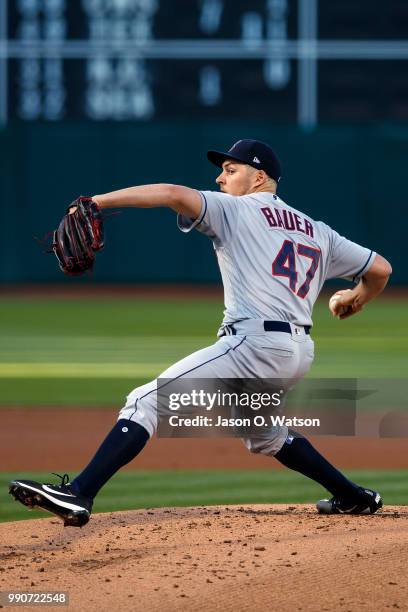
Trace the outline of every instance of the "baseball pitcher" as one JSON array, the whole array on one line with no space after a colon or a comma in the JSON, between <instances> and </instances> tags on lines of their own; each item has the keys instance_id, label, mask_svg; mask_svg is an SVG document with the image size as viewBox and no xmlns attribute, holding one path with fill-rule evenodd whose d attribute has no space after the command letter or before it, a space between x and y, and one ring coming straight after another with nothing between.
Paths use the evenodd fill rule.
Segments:
<instances>
[{"instance_id":1,"label":"baseball pitcher","mask_svg":"<svg viewBox=\"0 0 408 612\"><path fill-rule=\"evenodd\" d=\"M260 141L244 139L235 143L227 152L209 151L206 157L221 170L216 180L220 191L201 191L180 185L158 184L138 186L78 200L70 208L55 238L55 250L62 268L68 273L78 273L88 268L103 240L100 218L102 210L112 208L139 208L170 207L177 215L177 225L182 232L200 231L211 240L217 257L224 287L225 301L224 318L215 343L188 356L161 373L160 378L273 378L299 380L310 370L314 356L312 309L326 279L345 278L355 283L352 289L339 292L329 304L333 314L343 320L357 313L383 290L391 273L391 265L380 255L341 236L327 225L292 207L278 197L277 188L281 175L280 162L271 148ZM89 464L71 483L65 474L59 484L44 484L26 480L15 480L10 483L10 493L26 506L44 509L60 517L65 525L82 526L88 522L94 499L100 489L118 470L136 457L157 429L157 379L131 391L114 427L105 439ZM360 514L375 513L383 504L378 493L350 481L324 458L306 439L282 426L270 428L268 436L252 436L243 440L249 451L274 457L284 465L320 483L333 497L317 502L317 511L327 514L345 513ZM74 243L71 227L76 226L76 235L87 238L86 232L80 229L83 216L90 235L83 260L64 255L65 245Z\"/></svg>"}]
</instances>

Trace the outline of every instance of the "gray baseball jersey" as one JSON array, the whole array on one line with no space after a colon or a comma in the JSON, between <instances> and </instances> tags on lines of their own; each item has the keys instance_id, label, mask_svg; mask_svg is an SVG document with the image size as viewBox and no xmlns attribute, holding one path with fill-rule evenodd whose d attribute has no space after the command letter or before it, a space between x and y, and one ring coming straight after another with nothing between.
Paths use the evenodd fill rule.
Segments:
<instances>
[{"instance_id":1,"label":"gray baseball jersey","mask_svg":"<svg viewBox=\"0 0 408 612\"><path fill-rule=\"evenodd\" d=\"M185 233L195 228L211 238L217 255L224 285L226 309L223 324L234 323L235 335L221 335L216 343L197 351L167 368L161 375L161 379L201 378L214 380L232 378L250 378L279 379L285 391L308 372L314 358L314 342L303 326L310 325L313 305L326 278L342 277L356 281L369 268L376 254L342 237L329 227L290 207L274 194L265 192L237 197L222 193L202 191L202 213L195 221L178 214L178 225ZM143 426L151 436L156 430L159 419L157 404L157 379L133 390L129 395L118 417L132 420ZM243 440L249 451L273 456L283 446L288 434L287 426L276 426ZM289 322L292 333L266 332L262 324L264 319Z\"/></svg>"},{"instance_id":2,"label":"gray baseball jersey","mask_svg":"<svg viewBox=\"0 0 408 612\"><path fill-rule=\"evenodd\" d=\"M311 325L313 306L326 279L343 278L357 282L374 261L375 253L343 237L323 222L317 221L288 205L276 195L269 192L261 192L243 196L233 196L219 192L201 191L202 207L200 215L195 221L178 214L178 226L185 233L195 228L212 239L223 281L225 296L224 324L228 324L242 319L261 319L286 321L298 325Z\"/></svg>"}]
</instances>

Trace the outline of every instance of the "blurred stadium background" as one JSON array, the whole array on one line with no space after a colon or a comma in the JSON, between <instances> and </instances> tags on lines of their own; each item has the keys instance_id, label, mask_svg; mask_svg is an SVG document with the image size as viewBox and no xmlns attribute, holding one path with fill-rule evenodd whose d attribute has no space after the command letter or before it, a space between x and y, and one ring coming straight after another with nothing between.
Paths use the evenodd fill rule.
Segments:
<instances>
[{"instance_id":1,"label":"blurred stadium background","mask_svg":"<svg viewBox=\"0 0 408 612\"><path fill-rule=\"evenodd\" d=\"M285 172L278 192L284 200L333 226L342 234L383 254L394 265L390 290L362 314L342 327L329 317L324 300L317 304L315 320L316 362L312 376L406 377L408 361L406 234L408 135L408 5L405 1L349 0L29 0L0 0L0 191L2 218L0 229L0 401L3 418L0 470L9 471L10 419L45 406L53 407L52 420L64 406L119 408L128 390L158 374L167 364L212 341L223 311L219 275L210 242L199 234L184 236L176 229L174 215L165 209L126 211L107 220L107 244L90 278L64 279L51 255L34 238L44 239L59 220L68 202L76 197L149 182L173 182L205 189L213 188L216 171L205 159L207 148L225 148L239 138L252 137L267 141L278 151ZM404 472L384 476L384 487L391 487L389 501L404 502ZM264 500L265 485L252 486L255 477L242 475L240 491L248 487L250 500ZM175 497L152 498L145 492L125 502L130 506L174 502ZM223 495L228 477L219 475L212 494L198 501L238 499ZM271 479L270 501L285 499L292 474L281 486ZM30 430L15 433L15 446L30 454ZM191 475L191 489L177 497L178 503L195 503L197 476ZM113 498L104 508L126 506L112 484ZM163 476L158 473L149 490L163 490ZM300 500L312 499L316 492L311 484ZM80 468L69 456L65 468ZM7 508L2 517L16 516ZM129 475L116 476L116 484Z\"/></svg>"}]
</instances>

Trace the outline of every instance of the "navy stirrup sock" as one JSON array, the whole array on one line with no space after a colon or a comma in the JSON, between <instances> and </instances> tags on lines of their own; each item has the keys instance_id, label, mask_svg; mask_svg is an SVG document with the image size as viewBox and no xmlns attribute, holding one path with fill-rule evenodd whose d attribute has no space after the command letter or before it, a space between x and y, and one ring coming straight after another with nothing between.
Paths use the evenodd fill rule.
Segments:
<instances>
[{"instance_id":1,"label":"navy stirrup sock","mask_svg":"<svg viewBox=\"0 0 408 612\"><path fill-rule=\"evenodd\" d=\"M124 419L120 419L107 436L91 461L85 469L72 481L71 486L73 492L84 496L88 498L93 499L98 492L107 481L122 467L135 458L144 447L149 437L148 432L140 425L132 421Z\"/></svg>"},{"instance_id":2,"label":"navy stirrup sock","mask_svg":"<svg viewBox=\"0 0 408 612\"><path fill-rule=\"evenodd\" d=\"M324 487L335 497L345 502L349 501L353 502L359 490L358 486L349 480L323 457L311 444L305 437L289 437L280 450L275 454L275 458L288 468L297 471L320 484Z\"/></svg>"}]
</instances>

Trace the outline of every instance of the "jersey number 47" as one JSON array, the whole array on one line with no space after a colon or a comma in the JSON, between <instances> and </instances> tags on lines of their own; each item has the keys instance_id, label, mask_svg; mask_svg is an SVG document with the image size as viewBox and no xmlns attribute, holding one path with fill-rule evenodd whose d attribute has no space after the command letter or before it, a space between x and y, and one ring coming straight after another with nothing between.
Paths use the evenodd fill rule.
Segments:
<instances>
[{"instance_id":1,"label":"jersey number 47","mask_svg":"<svg viewBox=\"0 0 408 612\"><path fill-rule=\"evenodd\" d=\"M272 264L272 275L277 276L288 277L290 289L300 298L304 299L308 293L310 288L310 284L314 277L320 261L321 251L306 245L301 244L297 244L285 239L280 250ZM312 261L306 273L306 278L302 285L297 290L298 278L298 273L296 267L296 255L308 258Z\"/></svg>"}]
</instances>

